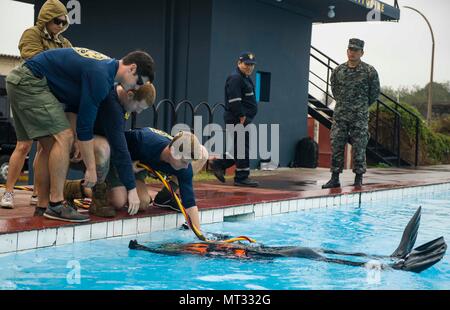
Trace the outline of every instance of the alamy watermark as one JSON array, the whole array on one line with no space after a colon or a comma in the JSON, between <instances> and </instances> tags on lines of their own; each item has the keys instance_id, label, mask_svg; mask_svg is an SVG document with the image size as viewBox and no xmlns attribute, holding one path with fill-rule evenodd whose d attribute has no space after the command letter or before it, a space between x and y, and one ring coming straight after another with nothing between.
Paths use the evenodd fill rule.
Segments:
<instances>
[{"instance_id":1,"label":"alamy watermark","mask_svg":"<svg viewBox=\"0 0 450 310\"><path fill-rule=\"evenodd\" d=\"M68 11L68 13L69 21L71 25L76 24L81 24L81 5L79 1L77 0L70 0L69 2L68 0L66 7Z\"/></svg>"},{"instance_id":2,"label":"alamy watermark","mask_svg":"<svg viewBox=\"0 0 450 310\"><path fill-rule=\"evenodd\" d=\"M67 284L72 285L80 285L81 283L81 266L80 262L76 260L71 260L73 261L68 261L66 268L70 269L66 276L66 278Z\"/></svg>"},{"instance_id":3,"label":"alamy watermark","mask_svg":"<svg viewBox=\"0 0 450 310\"><path fill-rule=\"evenodd\" d=\"M194 135L201 141L205 138L209 139L204 143L204 146L210 154L214 154L218 158L224 158L236 153L235 159L246 159L246 146L245 139L248 138L248 159L253 160L259 159L264 160L269 160L278 167L280 159L280 133L279 124L249 124L245 126L239 124L235 125L231 124L227 124L225 128L218 124L210 124L203 126L202 116L194 116ZM191 131L191 128L185 124L177 124L172 128L171 135L175 136L181 131ZM183 150L190 152L191 145L188 143L183 143ZM196 159L201 154L193 154ZM235 146L236 144L237 150L235 151Z\"/></svg>"},{"instance_id":4,"label":"alamy watermark","mask_svg":"<svg viewBox=\"0 0 450 310\"><path fill-rule=\"evenodd\" d=\"M381 21L381 14L384 10L384 4L378 1L374 0L366 0L366 5L368 8L372 8L372 9L367 15L367 21Z\"/></svg>"}]
</instances>

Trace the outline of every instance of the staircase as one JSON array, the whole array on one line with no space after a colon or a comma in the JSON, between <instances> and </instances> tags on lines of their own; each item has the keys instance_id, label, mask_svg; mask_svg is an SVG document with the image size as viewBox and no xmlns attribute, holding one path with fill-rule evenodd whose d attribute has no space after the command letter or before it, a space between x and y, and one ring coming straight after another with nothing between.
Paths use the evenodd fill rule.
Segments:
<instances>
[{"instance_id":1,"label":"staircase","mask_svg":"<svg viewBox=\"0 0 450 310\"><path fill-rule=\"evenodd\" d=\"M370 116L369 129L371 136L367 149L367 158L373 162L386 164L390 166L402 167L409 166L418 166L420 123L420 118L407 108L395 100L382 93L376 103L376 107L375 111L371 111ZM330 77L332 72L338 63L314 47L311 47L311 65L309 82L311 86L308 98L308 113L321 124L327 128L331 129L333 117L333 110L328 106L334 99L331 93ZM400 150L400 138L402 119L402 115L398 112L401 110L412 116L416 120L415 137L415 162L408 162L402 158ZM381 106L384 112L391 114L392 122L387 122L379 117ZM381 142L381 132L389 133L389 142ZM320 96L324 97L323 101L316 98ZM313 88L314 95L310 93ZM322 74L316 73L320 71Z\"/></svg>"}]
</instances>

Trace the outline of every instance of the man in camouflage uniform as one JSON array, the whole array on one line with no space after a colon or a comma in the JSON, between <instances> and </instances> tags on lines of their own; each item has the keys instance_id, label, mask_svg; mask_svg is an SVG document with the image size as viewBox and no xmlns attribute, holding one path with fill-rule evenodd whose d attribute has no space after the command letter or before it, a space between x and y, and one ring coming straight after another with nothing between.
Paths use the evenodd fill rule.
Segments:
<instances>
[{"instance_id":1,"label":"man in camouflage uniform","mask_svg":"<svg viewBox=\"0 0 450 310\"><path fill-rule=\"evenodd\" d=\"M336 106L334 112L334 119L331 131L332 162L331 167L332 177L330 181L321 188L335 188L340 187L339 174L343 172L344 164L344 155L345 145L351 140L353 147L353 172L356 174L354 186L362 186L363 176L366 172L366 149L369 138L368 126L369 116L369 106L374 103L378 99L380 92L380 84L377 71L370 65L361 61L361 58L364 54L364 41L357 39L350 39L347 53L349 61L337 67L333 72L331 78L331 86L333 94L336 100Z\"/></svg>"}]
</instances>

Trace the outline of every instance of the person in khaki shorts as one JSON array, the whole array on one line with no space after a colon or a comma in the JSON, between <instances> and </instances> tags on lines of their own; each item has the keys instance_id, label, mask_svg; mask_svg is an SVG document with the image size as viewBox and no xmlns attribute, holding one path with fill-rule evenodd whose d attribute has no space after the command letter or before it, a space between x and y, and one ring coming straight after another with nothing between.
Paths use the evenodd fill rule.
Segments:
<instances>
[{"instance_id":1,"label":"person in khaki shorts","mask_svg":"<svg viewBox=\"0 0 450 310\"><path fill-rule=\"evenodd\" d=\"M49 89L45 78L37 80L26 66L23 65L16 69L9 75L7 80L9 100L11 101L11 108L14 115L14 120L17 139L20 141L27 140L31 140L36 138L56 135L70 128L69 123L65 115L63 107ZM15 85L15 91L11 91L11 85Z\"/></svg>"},{"instance_id":2,"label":"person in khaki shorts","mask_svg":"<svg viewBox=\"0 0 450 310\"><path fill-rule=\"evenodd\" d=\"M63 107L49 89L45 78L37 79L23 63L8 75L6 86L11 109L13 114L16 134L18 141L30 141L37 139L42 147L41 154L36 160L35 181L42 185L39 190L38 195L38 205L48 205L50 184L51 181L48 169L41 169L42 166L47 166L61 178L65 177L65 173L66 169L61 165L64 162L56 159L64 157L64 152L70 148L73 141L72 134L69 124L64 112ZM71 215L73 221L85 221L89 219L82 216ZM51 167L49 162L50 156L50 149L53 150ZM39 195L43 195L47 194L47 197L39 201Z\"/></svg>"},{"instance_id":3,"label":"person in khaki shorts","mask_svg":"<svg viewBox=\"0 0 450 310\"><path fill-rule=\"evenodd\" d=\"M71 42L61 35L69 26L66 7L59 0L47 0L42 7L38 16L36 25L24 31L19 42L19 48L21 59L26 60L46 50L58 48L65 48L72 47ZM0 201L0 207L11 209L14 208L14 187L19 177L25 162L27 156L31 149L33 142L32 140L18 140L10 159L5 192ZM39 184L34 181L34 191L31 198L30 204L35 206L37 203L37 191ZM36 160L41 149L38 144Z\"/></svg>"},{"instance_id":4,"label":"person in khaki shorts","mask_svg":"<svg viewBox=\"0 0 450 310\"><path fill-rule=\"evenodd\" d=\"M141 51L132 52L120 60L112 59L98 52L82 48L64 48L44 51L13 70L6 79L6 87L15 121L18 140L38 140L42 147L42 154L36 164L36 178L42 186L38 192L38 206L48 205L44 216L51 219L73 222L89 222L89 216L80 214L64 201L63 190L69 164L69 154L74 138L60 101L71 108L70 111L77 113L76 142L86 167L85 186L95 188L97 177L94 152L93 129L99 105L108 95L116 82L120 84L127 90L138 89L148 81L152 82L154 78L154 62L150 55Z\"/></svg>"}]
</instances>

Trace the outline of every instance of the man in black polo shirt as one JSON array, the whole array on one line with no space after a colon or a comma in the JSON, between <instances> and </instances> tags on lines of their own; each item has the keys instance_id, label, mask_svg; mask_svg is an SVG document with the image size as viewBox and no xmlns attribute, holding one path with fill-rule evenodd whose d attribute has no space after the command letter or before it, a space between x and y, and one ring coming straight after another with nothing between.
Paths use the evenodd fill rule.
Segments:
<instances>
[{"instance_id":1,"label":"man in black polo shirt","mask_svg":"<svg viewBox=\"0 0 450 310\"><path fill-rule=\"evenodd\" d=\"M240 55L237 66L234 72L227 78L225 88L225 110L224 119L226 125L241 125L245 126L249 125L257 114L257 105L254 84L251 77L255 67L256 61L255 55L250 52L245 52ZM245 130L245 141L244 145L238 145L238 130L234 130L234 156L232 160L225 155L223 159L212 160L211 167L215 175L221 182L225 182L224 174L226 169L236 164L236 170L234 182L234 186L254 187L258 187L258 182L250 179L249 140L249 132ZM245 147L245 154L244 158L240 157L242 147Z\"/></svg>"}]
</instances>

